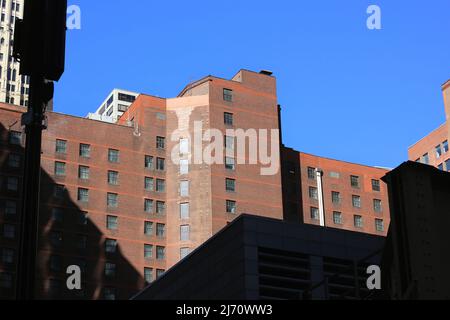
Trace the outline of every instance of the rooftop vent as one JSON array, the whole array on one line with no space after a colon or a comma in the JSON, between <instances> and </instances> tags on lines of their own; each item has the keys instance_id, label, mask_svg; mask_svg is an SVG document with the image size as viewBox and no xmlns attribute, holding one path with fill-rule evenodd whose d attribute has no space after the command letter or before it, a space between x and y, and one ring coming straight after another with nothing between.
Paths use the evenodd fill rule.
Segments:
<instances>
[{"instance_id":1,"label":"rooftop vent","mask_svg":"<svg viewBox=\"0 0 450 320\"><path fill-rule=\"evenodd\" d=\"M268 70L261 70L260 73L261 74L269 76L272 76L273 74L273 72Z\"/></svg>"}]
</instances>

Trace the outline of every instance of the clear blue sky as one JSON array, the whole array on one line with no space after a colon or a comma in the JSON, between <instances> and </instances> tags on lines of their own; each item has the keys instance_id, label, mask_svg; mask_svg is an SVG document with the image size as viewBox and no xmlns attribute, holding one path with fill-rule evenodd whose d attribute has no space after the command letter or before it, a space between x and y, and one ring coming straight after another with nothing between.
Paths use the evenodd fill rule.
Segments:
<instances>
[{"instance_id":1,"label":"clear blue sky","mask_svg":"<svg viewBox=\"0 0 450 320\"><path fill-rule=\"evenodd\" d=\"M407 158L407 147L444 122L444 109L440 87L450 76L450 0L421 1L415 0L351 0L287 1L281 0L175 1L69 0L69 4L80 5L82 13L82 30L68 31L66 71L56 88L55 111L83 116L96 108L114 87L166 97L174 97L189 82L209 74L229 78L240 68L255 70L271 69L278 79L279 101L283 108L283 131L285 144L301 151L364 164L394 167ZM382 8L382 31L371 31L366 28L366 9L372 3Z\"/></svg>"}]
</instances>

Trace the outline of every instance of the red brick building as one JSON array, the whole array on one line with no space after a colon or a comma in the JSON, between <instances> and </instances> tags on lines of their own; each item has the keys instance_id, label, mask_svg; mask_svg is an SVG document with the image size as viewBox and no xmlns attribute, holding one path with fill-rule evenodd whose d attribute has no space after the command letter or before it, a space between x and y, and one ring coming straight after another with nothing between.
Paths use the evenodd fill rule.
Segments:
<instances>
[{"instance_id":1,"label":"red brick building","mask_svg":"<svg viewBox=\"0 0 450 320\"><path fill-rule=\"evenodd\" d=\"M43 299L127 299L203 243L242 213L282 219L284 215L290 220L316 224L316 211L311 215L311 207L324 209L327 226L385 235L385 230L375 230L375 219L381 219L387 229L388 213L384 185L378 190L372 189L372 179L378 180L386 171L311 156L282 148L284 170L280 170L280 138L277 134L279 127L279 110L276 91L276 79L267 72L258 73L241 70L230 80L209 76L188 85L177 98L167 99L141 94L116 124L112 124L50 112L48 116L48 128L43 134L41 203L36 296ZM21 179L24 139L20 122L23 108L0 104L0 298L14 298L14 289L19 231ZM70 265L78 265L83 269L82 291L70 292L65 287L66 269ZM320 207L317 199L308 199L309 187L316 187L317 180L309 178L310 168L322 169L324 206ZM266 150L274 157L271 162L255 161L249 153L239 154L239 138L246 150L250 150L256 141L255 151L260 157ZM330 202L331 191L340 192L342 203L334 205ZM359 195L361 208L350 208L351 195ZM355 228L351 221L354 214L362 217L362 225ZM381 199L381 212L372 212L374 199ZM333 213L342 211L341 224L333 224ZM357 186L350 187L350 175L358 176ZM277 169L271 174L262 174L271 164ZM204 161L206 149L215 161ZM224 139L211 150L211 142ZM246 134L242 139L236 129L242 129ZM261 139L254 140L253 129ZM295 164L292 176L290 160ZM261 140L266 140L267 146L261 145Z\"/></svg>"}]
</instances>

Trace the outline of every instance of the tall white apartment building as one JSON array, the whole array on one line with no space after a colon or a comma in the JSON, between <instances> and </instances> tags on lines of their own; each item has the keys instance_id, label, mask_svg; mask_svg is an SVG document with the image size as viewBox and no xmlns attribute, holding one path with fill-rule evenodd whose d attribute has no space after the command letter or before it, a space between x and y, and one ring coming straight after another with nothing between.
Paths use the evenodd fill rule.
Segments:
<instances>
[{"instance_id":1,"label":"tall white apartment building","mask_svg":"<svg viewBox=\"0 0 450 320\"><path fill-rule=\"evenodd\" d=\"M89 119L112 123L116 123L120 117L127 111L129 107L136 99L139 94L135 92L128 91L119 89L114 89L100 106L95 113L89 113L88 116Z\"/></svg>"},{"instance_id":2,"label":"tall white apartment building","mask_svg":"<svg viewBox=\"0 0 450 320\"><path fill-rule=\"evenodd\" d=\"M19 63L15 62L12 56L13 52L14 34L15 20L23 17L24 0L0 0L0 8L1 12L0 21L0 102L14 104L24 106L28 106L29 86L29 77L19 76Z\"/></svg>"}]
</instances>

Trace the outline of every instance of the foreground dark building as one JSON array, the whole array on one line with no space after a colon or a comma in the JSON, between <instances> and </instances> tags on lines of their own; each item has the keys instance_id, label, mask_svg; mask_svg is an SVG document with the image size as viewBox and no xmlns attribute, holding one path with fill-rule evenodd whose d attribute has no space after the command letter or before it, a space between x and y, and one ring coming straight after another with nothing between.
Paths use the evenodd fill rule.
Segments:
<instances>
[{"instance_id":1,"label":"foreground dark building","mask_svg":"<svg viewBox=\"0 0 450 320\"><path fill-rule=\"evenodd\" d=\"M311 225L293 224L273 219L247 215L242 215L224 229L171 269L166 274L135 297L136 300L156 300L237 299L241 300L256 299L287 300L310 299L359 299L370 298L374 292L368 292L366 285L367 276L366 271L368 265L379 264L380 256L376 254L383 246L385 241L383 237L342 230L322 228Z\"/></svg>"},{"instance_id":2,"label":"foreground dark building","mask_svg":"<svg viewBox=\"0 0 450 320\"><path fill-rule=\"evenodd\" d=\"M408 161L388 174L384 179L388 184L391 212L391 224L387 242L383 257L383 287L387 298L394 299L411 299L415 300L434 299L450 299L450 244L448 231L450 226L450 174L427 165Z\"/></svg>"}]
</instances>

